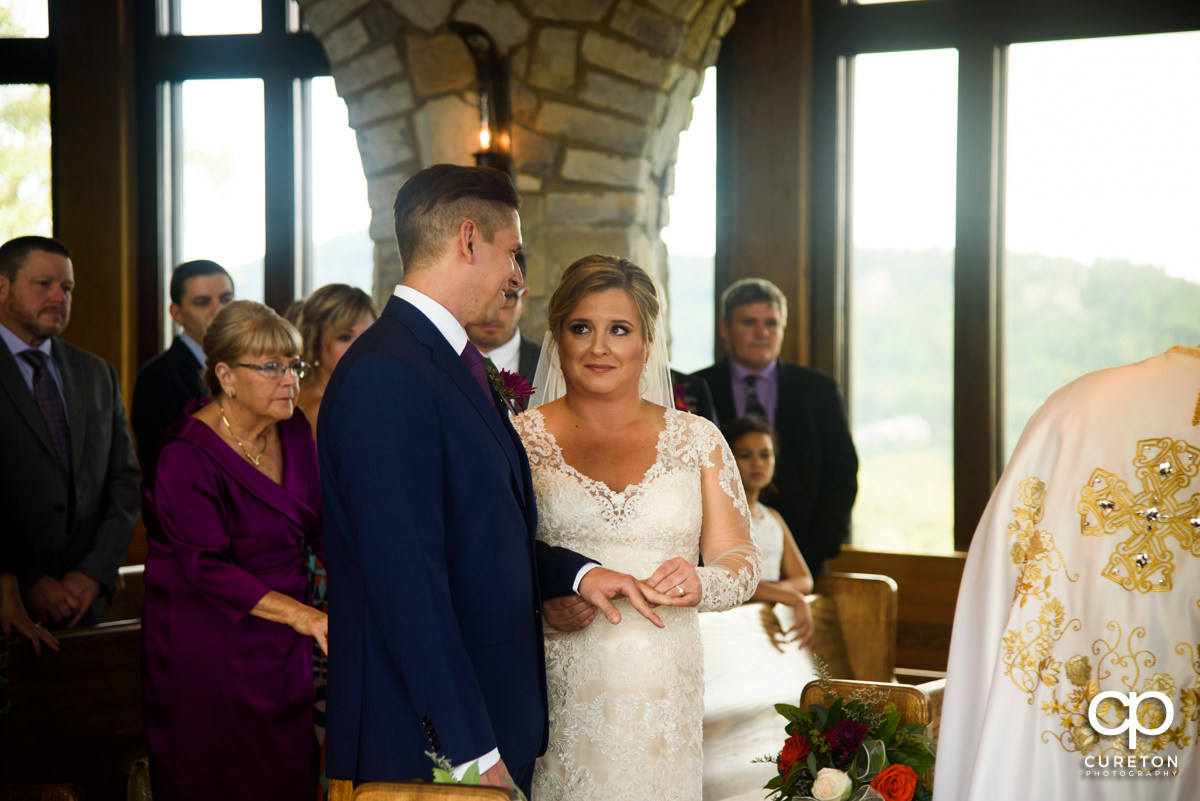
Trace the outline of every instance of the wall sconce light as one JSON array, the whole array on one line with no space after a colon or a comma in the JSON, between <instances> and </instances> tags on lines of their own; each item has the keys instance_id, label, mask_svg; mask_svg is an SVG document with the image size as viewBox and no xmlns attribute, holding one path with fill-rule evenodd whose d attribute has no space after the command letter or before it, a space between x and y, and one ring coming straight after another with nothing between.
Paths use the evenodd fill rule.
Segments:
<instances>
[{"instance_id":1,"label":"wall sconce light","mask_svg":"<svg viewBox=\"0 0 1200 801\"><path fill-rule=\"evenodd\" d=\"M449 27L464 40L475 64L479 94L480 124L478 139L479 149L474 155L477 166L489 166L512 174L511 142L512 124L511 102L509 95L509 77L506 63L494 41L484 29L472 23L452 22Z\"/></svg>"}]
</instances>

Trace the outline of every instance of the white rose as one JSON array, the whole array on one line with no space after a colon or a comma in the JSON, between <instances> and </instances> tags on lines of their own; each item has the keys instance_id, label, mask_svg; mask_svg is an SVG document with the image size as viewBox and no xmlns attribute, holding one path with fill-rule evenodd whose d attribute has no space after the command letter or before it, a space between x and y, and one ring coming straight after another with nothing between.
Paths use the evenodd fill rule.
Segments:
<instances>
[{"instance_id":1,"label":"white rose","mask_svg":"<svg viewBox=\"0 0 1200 801\"><path fill-rule=\"evenodd\" d=\"M813 797L818 801L844 801L849 798L853 787L851 779L845 772L831 768L822 768L817 775L811 791Z\"/></svg>"}]
</instances>

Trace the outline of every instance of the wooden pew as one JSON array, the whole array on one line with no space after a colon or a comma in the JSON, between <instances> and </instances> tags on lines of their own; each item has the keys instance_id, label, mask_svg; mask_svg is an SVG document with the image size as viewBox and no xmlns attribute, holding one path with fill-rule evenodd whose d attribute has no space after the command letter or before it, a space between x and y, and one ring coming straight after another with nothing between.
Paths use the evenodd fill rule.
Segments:
<instances>
[{"instance_id":1,"label":"wooden pew","mask_svg":"<svg viewBox=\"0 0 1200 801\"><path fill-rule=\"evenodd\" d=\"M33 785L75 785L87 801L125 800L128 774L135 759L146 756L141 685L141 616L144 599L141 565L120 569L126 585L123 595L106 607L104 624L56 632L61 647L58 653L45 648L39 658L27 640L16 635L0 641L0 675L8 681L4 691L8 709L0 718L0 773L8 785L2 791L14 799L34 790Z\"/></svg>"}]
</instances>

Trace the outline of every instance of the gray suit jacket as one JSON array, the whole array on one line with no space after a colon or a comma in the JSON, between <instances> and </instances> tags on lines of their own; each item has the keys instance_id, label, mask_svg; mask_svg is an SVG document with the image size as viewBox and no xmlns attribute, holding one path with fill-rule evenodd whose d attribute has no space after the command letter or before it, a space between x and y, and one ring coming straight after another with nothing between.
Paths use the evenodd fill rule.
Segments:
<instances>
[{"instance_id":1,"label":"gray suit jacket","mask_svg":"<svg viewBox=\"0 0 1200 801\"><path fill-rule=\"evenodd\" d=\"M54 338L51 348L62 377L71 442L73 480L69 482L54 453L49 434L34 398L8 348L0 344L0 438L4 452L0 468L0 570L16 573L23 591L44 574L58 579L75 569L97 580L107 592L111 592L138 518L140 475L128 429L115 369L99 357Z\"/></svg>"}]
</instances>

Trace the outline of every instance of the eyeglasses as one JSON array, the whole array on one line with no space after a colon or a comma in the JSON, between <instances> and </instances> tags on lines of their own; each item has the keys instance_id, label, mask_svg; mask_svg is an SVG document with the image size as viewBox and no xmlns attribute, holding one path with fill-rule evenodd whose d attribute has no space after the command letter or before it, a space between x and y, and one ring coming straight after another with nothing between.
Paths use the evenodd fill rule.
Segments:
<instances>
[{"instance_id":1,"label":"eyeglasses","mask_svg":"<svg viewBox=\"0 0 1200 801\"><path fill-rule=\"evenodd\" d=\"M300 360L294 360L289 363L277 362L273 361L263 365L248 363L237 363L233 366L255 370L270 378L277 380L283 378L289 370L297 379L304 379L310 369L310 365Z\"/></svg>"},{"instance_id":2,"label":"eyeglasses","mask_svg":"<svg viewBox=\"0 0 1200 801\"><path fill-rule=\"evenodd\" d=\"M501 307L503 309L515 308L518 302L527 292L528 287L522 287L519 289L504 292L504 300Z\"/></svg>"}]
</instances>

